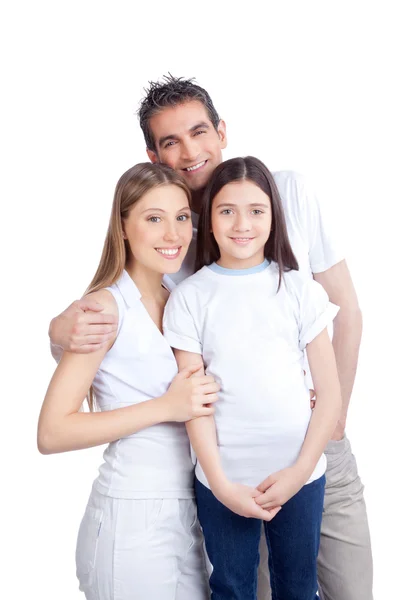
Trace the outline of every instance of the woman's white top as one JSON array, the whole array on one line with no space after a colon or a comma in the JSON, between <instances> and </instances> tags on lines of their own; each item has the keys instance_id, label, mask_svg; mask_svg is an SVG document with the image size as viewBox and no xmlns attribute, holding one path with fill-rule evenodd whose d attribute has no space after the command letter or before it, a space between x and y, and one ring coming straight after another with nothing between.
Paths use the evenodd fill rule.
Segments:
<instances>
[{"instance_id":1,"label":"woman's white top","mask_svg":"<svg viewBox=\"0 0 400 600\"><path fill-rule=\"evenodd\" d=\"M97 404L103 412L143 402L164 395L177 372L177 366L171 347L151 318L141 300L141 293L125 270L119 281L108 289L116 299L119 314L118 333L114 344L103 359L93 382ZM109 444L104 453L104 460L94 485L99 492L117 498L193 498L193 464L191 460L189 443L184 423L160 423Z\"/></svg>"},{"instance_id":2,"label":"woman's white top","mask_svg":"<svg viewBox=\"0 0 400 600\"><path fill-rule=\"evenodd\" d=\"M223 268L215 264L205 267L181 283L172 291L165 310L163 327L165 336L172 347L203 355L207 373L214 376L221 386L215 411L218 445L225 474L233 481L256 486L270 474L293 464L297 458L303 443L311 415L309 390L303 373L303 355L305 347L332 321L338 310L330 301L322 286L294 271L285 273L278 293L278 269L276 264L265 261L256 267L237 271ZM308 482L313 481L325 472L326 460L323 454ZM205 485L209 486L201 467L197 462L195 475Z\"/></svg>"}]
</instances>

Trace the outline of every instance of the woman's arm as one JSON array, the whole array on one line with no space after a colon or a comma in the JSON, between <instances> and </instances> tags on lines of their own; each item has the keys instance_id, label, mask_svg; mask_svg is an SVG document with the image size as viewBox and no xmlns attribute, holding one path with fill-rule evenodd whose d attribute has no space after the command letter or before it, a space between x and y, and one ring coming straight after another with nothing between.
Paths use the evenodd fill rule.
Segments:
<instances>
[{"instance_id":1,"label":"woman's arm","mask_svg":"<svg viewBox=\"0 0 400 600\"><path fill-rule=\"evenodd\" d=\"M114 441L160 422L173 421L184 421L200 414L208 414L209 408L202 408L205 403L213 402L213 398L208 397L207 390L204 386L206 377L190 379L190 375L202 365L198 363L175 377L168 390L163 396L126 407L101 413L84 413L79 411L104 356L115 340L115 335L104 348L89 354L80 354L64 353L49 385L40 414L38 426L38 448L41 453L48 454L91 447ZM117 315L117 306L111 294L104 289L91 295L97 301L102 303L112 314Z\"/></svg>"},{"instance_id":2,"label":"woman's arm","mask_svg":"<svg viewBox=\"0 0 400 600\"><path fill-rule=\"evenodd\" d=\"M284 503L298 491L307 482L324 450L336 426L341 408L341 401L340 386L333 347L326 328L307 345L307 354L315 390L318 400L315 405L305 438L298 459L293 466L271 475L258 486L259 490L265 493L257 498L256 502L267 509Z\"/></svg>"}]
</instances>

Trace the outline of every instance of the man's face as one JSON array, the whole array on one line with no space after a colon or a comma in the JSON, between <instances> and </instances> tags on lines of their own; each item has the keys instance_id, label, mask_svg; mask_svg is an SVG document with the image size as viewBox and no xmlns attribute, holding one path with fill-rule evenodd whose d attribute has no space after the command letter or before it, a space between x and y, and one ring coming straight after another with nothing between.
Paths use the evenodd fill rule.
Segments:
<instances>
[{"instance_id":1,"label":"man's face","mask_svg":"<svg viewBox=\"0 0 400 600\"><path fill-rule=\"evenodd\" d=\"M150 126L155 142L156 152L146 150L152 163L159 162L166 164L181 174L192 191L202 190L206 185L216 167L222 162L222 151L226 146L225 122L220 121L217 132L210 120L206 109L200 101L191 100L175 107L167 107L150 119Z\"/></svg>"}]
</instances>

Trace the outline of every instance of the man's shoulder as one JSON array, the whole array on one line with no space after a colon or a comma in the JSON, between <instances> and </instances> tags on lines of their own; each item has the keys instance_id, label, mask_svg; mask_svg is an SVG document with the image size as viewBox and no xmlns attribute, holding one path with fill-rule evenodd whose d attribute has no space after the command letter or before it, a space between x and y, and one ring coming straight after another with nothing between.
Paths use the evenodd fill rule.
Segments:
<instances>
[{"instance_id":1,"label":"man's shoulder","mask_svg":"<svg viewBox=\"0 0 400 600\"><path fill-rule=\"evenodd\" d=\"M304 174L294 170L280 170L278 171L273 171L272 174L274 179L277 184L285 184L300 185L304 184L306 178Z\"/></svg>"},{"instance_id":2,"label":"man's shoulder","mask_svg":"<svg viewBox=\"0 0 400 600\"><path fill-rule=\"evenodd\" d=\"M293 198L299 199L306 185L306 179L304 175L296 171L290 170L283 170L281 171L277 171L272 173L274 180L283 201L292 199Z\"/></svg>"}]
</instances>

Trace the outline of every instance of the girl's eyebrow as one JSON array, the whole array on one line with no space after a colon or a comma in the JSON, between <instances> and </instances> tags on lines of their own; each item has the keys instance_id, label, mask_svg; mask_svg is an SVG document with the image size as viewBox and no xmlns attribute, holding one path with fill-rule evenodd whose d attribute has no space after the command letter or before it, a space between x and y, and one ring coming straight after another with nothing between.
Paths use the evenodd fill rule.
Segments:
<instances>
[{"instance_id":1,"label":"girl's eyebrow","mask_svg":"<svg viewBox=\"0 0 400 600\"><path fill-rule=\"evenodd\" d=\"M260 202L256 203L251 203L245 206L256 207L261 207L268 208L269 205L267 203L263 203ZM235 204L222 202L224 203L217 204L216 208L225 207L235 207L239 205Z\"/></svg>"}]
</instances>

